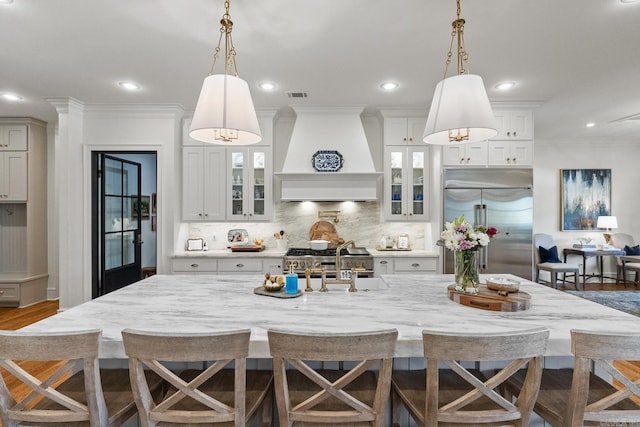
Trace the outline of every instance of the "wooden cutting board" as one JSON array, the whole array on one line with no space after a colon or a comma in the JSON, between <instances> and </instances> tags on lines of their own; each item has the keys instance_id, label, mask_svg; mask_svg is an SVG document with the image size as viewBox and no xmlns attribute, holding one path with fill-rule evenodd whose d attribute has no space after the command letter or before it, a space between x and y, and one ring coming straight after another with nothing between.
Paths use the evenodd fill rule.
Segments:
<instances>
[{"instance_id":1,"label":"wooden cutting board","mask_svg":"<svg viewBox=\"0 0 640 427\"><path fill-rule=\"evenodd\" d=\"M448 295L449 299L462 305L485 310L495 311L510 312L523 311L529 309L531 304L531 297L528 293L521 291L503 296L494 291L487 289L486 285L480 284L478 288L479 291L477 295L473 295L457 292L455 289L455 284L448 285Z\"/></svg>"},{"instance_id":2,"label":"wooden cutting board","mask_svg":"<svg viewBox=\"0 0 640 427\"><path fill-rule=\"evenodd\" d=\"M309 232L309 240L326 240L330 242L328 245L329 248L335 248L340 244L344 243L344 239L340 238L335 227L335 225L327 221L318 221L312 225Z\"/></svg>"}]
</instances>

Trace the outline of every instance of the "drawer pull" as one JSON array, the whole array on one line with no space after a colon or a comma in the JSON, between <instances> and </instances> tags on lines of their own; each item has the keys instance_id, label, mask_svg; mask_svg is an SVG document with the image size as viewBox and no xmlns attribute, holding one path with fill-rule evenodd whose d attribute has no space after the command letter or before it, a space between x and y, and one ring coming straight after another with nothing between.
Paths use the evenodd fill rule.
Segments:
<instances>
[{"instance_id":1,"label":"drawer pull","mask_svg":"<svg viewBox=\"0 0 640 427\"><path fill-rule=\"evenodd\" d=\"M418 263L412 263L411 266L414 267L418 267L421 265Z\"/></svg>"},{"instance_id":2,"label":"drawer pull","mask_svg":"<svg viewBox=\"0 0 640 427\"><path fill-rule=\"evenodd\" d=\"M235 267L242 268L244 267L244 264L240 263L235 265L237 266Z\"/></svg>"},{"instance_id":3,"label":"drawer pull","mask_svg":"<svg viewBox=\"0 0 640 427\"><path fill-rule=\"evenodd\" d=\"M3 294L4 294L4 290L0 290L0 295Z\"/></svg>"},{"instance_id":4,"label":"drawer pull","mask_svg":"<svg viewBox=\"0 0 640 427\"><path fill-rule=\"evenodd\" d=\"M199 264L195 263L193 264L191 264L192 269L193 268L195 268L199 267Z\"/></svg>"},{"instance_id":5,"label":"drawer pull","mask_svg":"<svg viewBox=\"0 0 640 427\"><path fill-rule=\"evenodd\" d=\"M380 264L384 265L388 264L388 261L384 260L379 262L381 263Z\"/></svg>"}]
</instances>

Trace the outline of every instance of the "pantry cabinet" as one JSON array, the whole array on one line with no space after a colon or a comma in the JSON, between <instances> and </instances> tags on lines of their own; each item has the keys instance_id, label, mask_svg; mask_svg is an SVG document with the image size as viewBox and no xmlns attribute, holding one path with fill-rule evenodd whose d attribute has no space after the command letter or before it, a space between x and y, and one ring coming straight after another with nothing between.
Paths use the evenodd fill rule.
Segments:
<instances>
[{"instance_id":1,"label":"pantry cabinet","mask_svg":"<svg viewBox=\"0 0 640 427\"><path fill-rule=\"evenodd\" d=\"M28 194L28 153L25 151L6 151L0 153L0 202L26 202Z\"/></svg>"},{"instance_id":2,"label":"pantry cabinet","mask_svg":"<svg viewBox=\"0 0 640 427\"><path fill-rule=\"evenodd\" d=\"M384 152L384 192L383 215L385 220L392 221L428 221L429 205L429 147L423 144L419 147L386 146Z\"/></svg>"},{"instance_id":3,"label":"pantry cabinet","mask_svg":"<svg viewBox=\"0 0 640 427\"><path fill-rule=\"evenodd\" d=\"M28 149L27 144L28 135L27 133L27 125L0 125L0 151L25 151Z\"/></svg>"}]
</instances>

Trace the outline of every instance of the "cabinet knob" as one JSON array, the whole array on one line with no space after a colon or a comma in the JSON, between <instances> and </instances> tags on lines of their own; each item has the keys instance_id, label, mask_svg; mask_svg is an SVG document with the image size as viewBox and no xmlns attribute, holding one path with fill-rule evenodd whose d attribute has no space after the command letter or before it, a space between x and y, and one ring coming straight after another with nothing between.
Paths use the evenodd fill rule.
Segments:
<instances>
[{"instance_id":1,"label":"cabinet knob","mask_svg":"<svg viewBox=\"0 0 640 427\"><path fill-rule=\"evenodd\" d=\"M198 265L200 264L195 263L191 264L192 269L193 268L196 268L200 266Z\"/></svg>"},{"instance_id":2,"label":"cabinet knob","mask_svg":"<svg viewBox=\"0 0 640 427\"><path fill-rule=\"evenodd\" d=\"M207 217L208 215L209 214L205 213L204 216Z\"/></svg>"},{"instance_id":3,"label":"cabinet knob","mask_svg":"<svg viewBox=\"0 0 640 427\"><path fill-rule=\"evenodd\" d=\"M406 136L405 138L404 136L403 141L405 141L406 143L407 139Z\"/></svg>"},{"instance_id":4,"label":"cabinet knob","mask_svg":"<svg viewBox=\"0 0 640 427\"><path fill-rule=\"evenodd\" d=\"M249 216L252 216L252 213L249 213Z\"/></svg>"},{"instance_id":5,"label":"cabinet knob","mask_svg":"<svg viewBox=\"0 0 640 427\"><path fill-rule=\"evenodd\" d=\"M469 158L471 157L467 157L466 162L467 163L469 163L471 159Z\"/></svg>"},{"instance_id":6,"label":"cabinet knob","mask_svg":"<svg viewBox=\"0 0 640 427\"><path fill-rule=\"evenodd\" d=\"M511 132L509 130L507 133L507 136L511 136Z\"/></svg>"},{"instance_id":7,"label":"cabinet knob","mask_svg":"<svg viewBox=\"0 0 640 427\"><path fill-rule=\"evenodd\" d=\"M413 138L411 137L409 137L409 141L413 141Z\"/></svg>"},{"instance_id":8,"label":"cabinet knob","mask_svg":"<svg viewBox=\"0 0 640 427\"><path fill-rule=\"evenodd\" d=\"M465 160L463 156L461 159L460 157L460 164L463 164Z\"/></svg>"},{"instance_id":9,"label":"cabinet knob","mask_svg":"<svg viewBox=\"0 0 640 427\"><path fill-rule=\"evenodd\" d=\"M510 163L511 162L511 158L507 157L506 160L507 163Z\"/></svg>"},{"instance_id":10,"label":"cabinet knob","mask_svg":"<svg viewBox=\"0 0 640 427\"><path fill-rule=\"evenodd\" d=\"M198 216L202 217L202 213L199 213Z\"/></svg>"},{"instance_id":11,"label":"cabinet knob","mask_svg":"<svg viewBox=\"0 0 640 427\"><path fill-rule=\"evenodd\" d=\"M245 267L244 266L244 264L240 263L236 264L236 267L241 268Z\"/></svg>"},{"instance_id":12,"label":"cabinet knob","mask_svg":"<svg viewBox=\"0 0 640 427\"><path fill-rule=\"evenodd\" d=\"M515 130L513 133L514 138L516 135L517 137L517 133Z\"/></svg>"},{"instance_id":13,"label":"cabinet knob","mask_svg":"<svg viewBox=\"0 0 640 427\"><path fill-rule=\"evenodd\" d=\"M412 213L409 213L409 216L412 216Z\"/></svg>"},{"instance_id":14,"label":"cabinet knob","mask_svg":"<svg viewBox=\"0 0 640 427\"><path fill-rule=\"evenodd\" d=\"M516 161L516 158L514 158L516 157L512 158L512 161L515 165Z\"/></svg>"}]
</instances>

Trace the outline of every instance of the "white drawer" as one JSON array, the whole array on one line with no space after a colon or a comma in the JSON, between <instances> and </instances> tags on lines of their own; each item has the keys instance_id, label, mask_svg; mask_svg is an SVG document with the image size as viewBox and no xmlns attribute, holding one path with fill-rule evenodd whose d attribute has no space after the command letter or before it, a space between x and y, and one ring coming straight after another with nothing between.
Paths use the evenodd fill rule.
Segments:
<instances>
[{"instance_id":1,"label":"white drawer","mask_svg":"<svg viewBox=\"0 0 640 427\"><path fill-rule=\"evenodd\" d=\"M213 259L174 259L172 268L173 272L177 272L182 273L187 272L200 273L198 272L215 273L217 270L217 260Z\"/></svg>"},{"instance_id":2,"label":"white drawer","mask_svg":"<svg viewBox=\"0 0 640 427\"><path fill-rule=\"evenodd\" d=\"M437 258L405 258L399 257L394 259L395 265L395 272L435 272L437 269Z\"/></svg>"},{"instance_id":3,"label":"white drawer","mask_svg":"<svg viewBox=\"0 0 640 427\"><path fill-rule=\"evenodd\" d=\"M221 273L227 272L252 273L262 273L262 259L235 259L222 259L218 261L218 271Z\"/></svg>"},{"instance_id":4,"label":"white drawer","mask_svg":"<svg viewBox=\"0 0 640 427\"><path fill-rule=\"evenodd\" d=\"M2 283L0 286L0 301L4 301L19 302L20 298L20 284L16 283Z\"/></svg>"}]
</instances>

